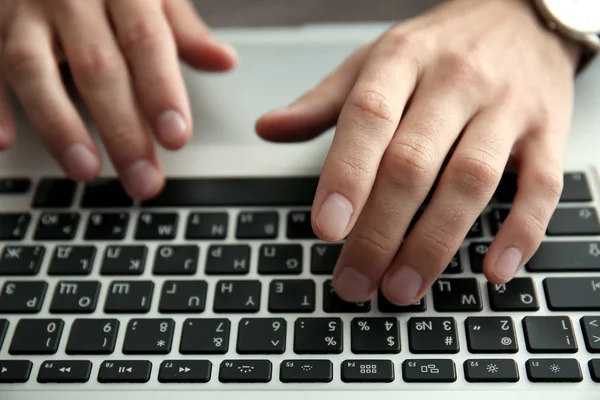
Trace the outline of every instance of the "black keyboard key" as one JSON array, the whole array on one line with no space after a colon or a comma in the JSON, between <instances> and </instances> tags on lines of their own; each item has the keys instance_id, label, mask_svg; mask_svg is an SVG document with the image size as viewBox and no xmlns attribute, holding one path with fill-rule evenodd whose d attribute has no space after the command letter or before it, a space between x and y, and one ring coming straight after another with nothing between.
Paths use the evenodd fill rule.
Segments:
<instances>
[{"instance_id":1,"label":"black keyboard key","mask_svg":"<svg viewBox=\"0 0 600 400\"><path fill-rule=\"evenodd\" d=\"M405 382L414 383L445 383L455 382L457 378L456 369L454 361L449 359L406 359L402 364L403 378Z\"/></svg>"},{"instance_id":2,"label":"black keyboard key","mask_svg":"<svg viewBox=\"0 0 600 400\"><path fill-rule=\"evenodd\" d=\"M41 246L5 246L0 256L0 275L35 275L39 272L45 253L45 248Z\"/></svg>"},{"instance_id":3,"label":"black keyboard key","mask_svg":"<svg viewBox=\"0 0 600 400\"><path fill-rule=\"evenodd\" d=\"M563 183L564 181L563 189L560 200L562 202L587 202L592 200L592 197L587 178L584 173L576 172L571 173L565 173Z\"/></svg>"},{"instance_id":4,"label":"black keyboard key","mask_svg":"<svg viewBox=\"0 0 600 400\"><path fill-rule=\"evenodd\" d=\"M340 354L343 350L343 321L339 318L300 318L295 321L294 330L294 352L297 354Z\"/></svg>"},{"instance_id":5,"label":"black keyboard key","mask_svg":"<svg viewBox=\"0 0 600 400\"><path fill-rule=\"evenodd\" d=\"M40 217L34 235L34 240L41 240L64 241L72 240L76 234L80 219L80 215L76 213L43 213Z\"/></svg>"},{"instance_id":6,"label":"black keyboard key","mask_svg":"<svg viewBox=\"0 0 600 400\"><path fill-rule=\"evenodd\" d=\"M258 268L259 274L283 274L287 275L292 274L301 274L303 267L303 247L298 244L266 244L261 246L259 251Z\"/></svg>"},{"instance_id":7,"label":"black keyboard key","mask_svg":"<svg viewBox=\"0 0 600 400\"><path fill-rule=\"evenodd\" d=\"M537 295L532 278L518 278L514 278L506 284L499 284L487 283L490 306L494 311L538 311L539 305Z\"/></svg>"},{"instance_id":8,"label":"black keyboard key","mask_svg":"<svg viewBox=\"0 0 600 400\"><path fill-rule=\"evenodd\" d=\"M571 321L567 316L528 316L523 318L523 327L527 348L530 353L574 353L578 351L578 346L575 338Z\"/></svg>"},{"instance_id":9,"label":"black keyboard key","mask_svg":"<svg viewBox=\"0 0 600 400\"><path fill-rule=\"evenodd\" d=\"M552 236L562 236L585 235L592 236L600 234L600 223L596 209L589 207L581 208L559 208L555 210L552 217L549 222L547 230L547 235Z\"/></svg>"},{"instance_id":10,"label":"black keyboard key","mask_svg":"<svg viewBox=\"0 0 600 400\"><path fill-rule=\"evenodd\" d=\"M464 362L464 367L465 379L469 382L518 382L520 378L518 368L516 362L510 359L469 359Z\"/></svg>"},{"instance_id":11,"label":"black keyboard key","mask_svg":"<svg viewBox=\"0 0 600 400\"><path fill-rule=\"evenodd\" d=\"M110 360L101 363L98 374L98 383L145 383L149 381L152 369L152 365L150 361L140 360L131 360L123 361Z\"/></svg>"},{"instance_id":12,"label":"black keyboard key","mask_svg":"<svg viewBox=\"0 0 600 400\"><path fill-rule=\"evenodd\" d=\"M531 382L581 382L583 379L581 368L579 363L576 359L562 358L546 359L529 359L526 363L526 369L528 377Z\"/></svg>"},{"instance_id":13,"label":"black keyboard key","mask_svg":"<svg viewBox=\"0 0 600 400\"><path fill-rule=\"evenodd\" d=\"M250 258L251 248L247 245L213 245L209 247L206 261L205 274L210 275L243 275L249 273L250 263Z\"/></svg>"},{"instance_id":14,"label":"black keyboard key","mask_svg":"<svg viewBox=\"0 0 600 400\"><path fill-rule=\"evenodd\" d=\"M85 360L51 360L41 363L37 379L38 383L84 383L88 382L91 374L92 366L92 362Z\"/></svg>"},{"instance_id":15,"label":"black keyboard key","mask_svg":"<svg viewBox=\"0 0 600 400\"><path fill-rule=\"evenodd\" d=\"M319 177L270 178L186 178L168 179L164 188L159 195L143 203L146 207L211 207L244 206L248 207L259 206L308 206L312 205Z\"/></svg>"},{"instance_id":16,"label":"black keyboard key","mask_svg":"<svg viewBox=\"0 0 600 400\"><path fill-rule=\"evenodd\" d=\"M171 351L175 327L175 323L173 319L131 319L128 324L124 341L122 352L127 355L136 354L145 354L149 355L160 354L167 354Z\"/></svg>"},{"instance_id":17,"label":"black keyboard key","mask_svg":"<svg viewBox=\"0 0 600 400\"><path fill-rule=\"evenodd\" d=\"M28 314L37 313L41 310L47 290L48 284L42 281L6 281L3 286L0 296L0 313L5 314L19 313Z\"/></svg>"},{"instance_id":18,"label":"black keyboard key","mask_svg":"<svg viewBox=\"0 0 600 400\"><path fill-rule=\"evenodd\" d=\"M190 213L188 218L185 236L187 240L196 240L211 239L209 240L225 239L228 233L229 215L226 213Z\"/></svg>"},{"instance_id":19,"label":"black keyboard key","mask_svg":"<svg viewBox=\"0 0 600 400\"><path fill-rule=\"evenodd\" d=\"M219 381L223 383L266 383L271 381L272 377L272 362L268 360L244 359L246 360L225 360L221 363L219 373Z\"/></svg>"},{"instance_id":20,"label":"black keyboard key","mask_svg":"<svg viewBox=\"0 0 600 400\"><path fill-rule=\"evenodd\" d=\"M100 208L127 208L133 206L133 201L126 192L118 179L101 178L89 183L85 185L83 196L81 203L81 207L86 209L91 208L97 209Z\"/></svg>"},{"instance_id":21,"label":"black keyboard key","mask_svg":"<svg viewBox=\"0 0 600 400\"><path fill-rule=\"evenodd\" d=\"M543 282L548 308L554 311L576 311L581 310L596 311L600 311L600 277L562 277L558 278L546 278Z\"/></svg>"},{"instance_id":22,"label":"black keyboard key","mask_svg":"<svg viewBox=\"0 0 600 400\"><path fill-rule=\"evenodd\" d=\"M198 246L194 245L181 245L177 246L161 246L157 248L154 261L153 273L157 275L191 275L195 274L197 270L200 251Z\"/></svg>"},{"instance_id":23,"label":"black keyboard key","mask_svg":"<svg viewBox=\"0 0 600 400\"><path fill-rule=\"evenodd\" d=\"M32 362L28 360L0 360L0 384L17 383L25 383L29 381L33 366Z\"/></svg>"},{"instance_id":24,"label":"black keyboard key","mask_svg":"<svg viewBox=\"0 0 600 400\"><path fill-rule=\"evenodd\" d=\"M111 241L124 239L126 235L129 222L129 215L126 213L116 213L94 213L90 214L84 238L85 240L98 241Z\"/></svg>"},{"instance_id":25,"label":"black keyboard key","mask_svg":"<svg viewBox=\"0 0 600 400\"><path fill-rule=\"evenodd\" d=\"M551 242L543 242L527 264L526 269L531 272L571 272L600 271L600 242L594 241L569 241L567 242L553 241Z\"/></svg>"},{"instance_id":26,"label":"black keyboard key","mask_svg":"<svg viewBox=\"0 0 600 400\"><path fill-rule=\"evenodd\" d=\"M480 291L477 279L471 278L460 278L456 279L439 279L432 287L434 306L435 310L439 312L469 312L480 311L483 309Z\"/></svg>"},{"instance_id":27,"label":"black keyboard key","mask_svg":"<svg viewBox=\"0 0 600 400\"><path fill-rule=\"evenodd\" d=\"M334 243L336 244L314 244L311 248L311 273L318 275L331 275L333 272L342 249L342 244Z\"/></svg>"},{"instance_id":28,"label":"black keyboard key","mask_svg":"<svg viewBox=\"0 0 600 400\"><path fill-rule=\"evenodd\" d=\"M341 363L341 370L340 374L342 382L351 383L367 383L392 382L395 378L394 364L391 360L376 359L372 360L346 360Z\"/></svg>"},{"instance_id":29,"label":"black keyboard key","mask_svg":"<svg viewBox=\"0 0 600 400\"><path fill-rule=\"evenodd\" d=\"M465 320L465 328L468 348L471 353L515 353L519 350L514 327L513 320L509 317L470 317Z\"/></svg>"},{"instance_id":30,"label":"black keyboard key","mask_svg":"<svg viewBox=\"0 0 600 400\"><path fill-rule=\"evenodd\" d=\"M280 381L284 383L327 383L333 381L333 364L330 360L318 359L289 359L283 361L280 366Z\"/></svg>"},{"instance_id":31,"label":"black keyboard key","mask_svg":"<svg viewBox=\"0 0 600 400\"><path fill-rule=\"evenodd\" d=\"M164 313L202 313L205 309L208 285L206 281L192 280L187 281L165 281L162 287L161 295L159 305L159 312Z\"/></svg>"},{"instance_id":32,"label":"black keyboard key","mask_svg":"<svg viewBox=\"0 0 600 400\"><path fill-rule=\"evenodd\" d=\"M444 271L443 274L450 275L459 274L463 272L463 267L461 258L459 253L457 253L452 259Z\"/></svg>"},{"instance_id":33,"label":"black keyboard key","mask_svg":"<svg viewBox=\"0 0 600 400\"><path fill-rule=\"evenodd\" d=\"M50 313L93 313L96 308L100 292L101 284L97 281L59 281L56 286L50 308Z\"/></svg>"},{"instance_id":34,"label":"black keyboard key","mask_svg":"<svg viewBox=\"0 0 600 400\"><path fill-rule=\"evenodd\" d=\"M75 319L72 325L65 352L70 355L108 355L114 352L120 325L119 319Z\"/></svg>"},{"instance_id":35,"label":"black keyboard key","mask_svg":"<svg viewBox=\"0 0 600 400\"><path fill-rule=\"evenodd\" d=\"M189 319L185 320L183 327L179 350L181 354L226 354L229 349L231 323L228 319L218 318L212 319Z\"/></svg>"},{"instance_id":36,"label":"black keyboard key","mask_svg":"<svg viewBox=\"0 0 600 400\"><path fill-rule=\"evenodd\" d=\"M27 232L31 219L31 215L28 213L2 213L0 216L0 241L18 241L23 239Z\"/></svg>"},{"instance_id":37,"label":"black keyboard key","mask_svg":"<svg viewBox=\"0 0 600 400\"><path fill-rule=\"evenodd\" d=\"M588 364L589 368L591 377L594 382L599 383L600 383L600 359L593 359L588 362Z\"/></svg>"},{"instance_id":38,"label":"black keyboard key","mask_svg":"<svg viewBox=\"0 0 600 400\"><path fill-rule=\"evenodd\" d=\"M312 227L311 220L311 211L292 211L288 213L287 220L287 226L286 235L288 239L315 239L317 238Z\"/></svg>"},{"instance_id":39,"label":"black keyboard key","mask_svg":"<svg viewBox=\"0 0 600 400\"><path fill-rule=\"evenodd\" d=\"M483 262L485 255L486 255L490 245L490 243L484 242L474 242L469 245L468 251L471 268L473 273L483 273Z\"/></svg>"},{"instance_id":40,"label":"black keyboard key","mask_svg":"<svg viewBox=\"0 0 600 400\"><path fill-rule=\"evenodd\" d=\"M0 195L13 195L24 194L30 191L31 185L31 180L27 178L2 178L0 181Z\"/></svg>"},{"instance_id":41,"label":"black keyboard key","mask_svg":"<svg viewBox=\"0 0 600 400\"><path fill-rule=\"evenodd\" d=\"M278 233L279 216L277 212L244 212L239 214L237 222L236 237L239 239L273 239L277 237Z\"/></svg>"},{"instance_id":42,"label":"black keyboard key","mask_svg":"<svg viewBox=\"0 0 600 400\"><path fill-rule=\"evenodd\" d=\"M414 354L458 353L460 349L455 318L431 317L427 318L413 317L408 320L409 338L409 344L410 352Z\"/></svg>"},{"instance_id":43,"label":"black keyboard key","mask_svg":"<svg viewBox=\"0 0 600 400\"><path fill-rule=\"evenodd\" d=\"M101 268L101 274L114 276L119 275L140 275L144 272L148 250L146 246L140 246L131 245L127 246L107 246L104 255Z\"/></svg>"},{"instance_id":44,"label":"black keyboard key","mask_svg":"<svg viewBox=\"0 0 600 400\"><path fill-rule=\"evenodd\" d=\"M108 289L104 309L105 313L147 313L150 309L155 284L151 281L113 281Z\"/></svg>"},{"instance_id":45,"label":"black keyboard key","mask_svg":"<svg viewBox=\"0 0 600 400\"><path fill-rule=\"evenodd\" d=\"M379 290L377 298L379 311L383 313L408 313L425 312L427 308L427 303L426 296L423 297L416 302L410 305L404 306L398 306L392 303L386 299L381 290Z\"/></svg>"},{"instance_id":46,"label":"black keyboard key","mask_svg":"<svg viewBox=\"0 0 600 400\"><path fill-rule=\"evenodd\" d=\"M5 337L8 330L9 325L9 321L6 319L0 319L0 349L2 348Z\"/></svg>"},{"instance_id":47,"label":"black keyboard key","mask_svg":"<svg viewBox=\"0 0 600 400\"><path fill-rule=\"evenodd\" d=\"M177 233L179 215L176 213L154 213L144 212L139 215L135 237L136 240L167 240L174 239Z\"/></svg>"},{"instance_id":48,"label":"black keyboard key","mask_svg":"<svg viewBox=\"0 0 600 400\"><path fill-rule=\"evenodd\" d=\"M217 282L215 289L215 294L213 306L213 311L217 313L255 313L260 310L261 294L261 282L256 280L248 281L237 280L225 281L224 280Z\"/></svg>"},{"instance_id":49,"label":"black keyboard key","mask_svg":"<svg viewBox=\"0 0 600 400\"><path fill-rule=\"evenodd\" d=\"M68 179L60 179L44 178L39 183L36 190L32 206L35 208L67 208L72 207L77 186L75 182Z\"/></svg>"},{"instance_id":50,"label":"black keyboard key","mask_svg":"<svg viewBox=\"0 0 600 400\"><path fill-rule=\"evenodd\" d=\"M483 226L481 217L479 217L473 224L467 234L467 238L479 238L483 236Z\"/></svg>"},{"instance_id":51,"label":"black keyboard key","mask_svg":"<svg viewBox=\"0 0 600 400\"><path fill-rule=\"evenodd\" d=\"M81 276L90 274L92 270L96 255L96 248L93 246L56 246L53 253L48 269L48 274L52 276L68 275Z\"/></svg>"},{"instance_id":52,"label":"black keyboard key","mask_svg":"<svg viewBox=\"0 0 600 400\"><path fill-rule=\"evenodd\" d=\"M510 209L506 208L495 208L490 211L489 217L489 221L491 229L492 235L496 235L499 231L509 214Z\"/></svg>"},{"instance_id":53,"label":"black keyboard key","mask_svg":"<svg viewBox=\"0 0 600 400\"><path fill-rule=\"evenodd\" d=\"M580 320L581 327L588 352L593 353L600 353L600 317L594 316L583 316Z\"/></svg>"},{"instance_id":54,"label":"black keyboard key","mask_svg":"<svg viewBox=\"0 0 600 400\"><path fill-rule=\"evenodd\" d=\"M356 303L348 302L340 298L334 290L333 280L329 279L323 282L323 310L327 313L365 313L371 311L371 301Z\"/></svg>"},{"instance_id":55,"label":"black keyboard key","mask_svg":"<svg viewBox=\"0 0 600 400\"><path fill-rule=\"evenodd\" d=\"M9 354L14 355L50 355L56 353L60 342L64 325L64 321L60 319L21 319L17 324L9 350Z\"/></svg>"},{"instance_id":56,"label":"black keyboard key","mask_svg":"<svg viewBox=\"0 0 600 400\"><path fill-rule=\"evenodd\" d=\"M158 375L158 381L162 383L205 383L210 382L212 370L212 363L207 360L189 360L166 360L161 363Z\"/></svg>"},{"instance_id":57,"label":"black keyboard key","mask_svg":"<svg viewBox=\"0 0 600 400\"><path fill-rule=\"evenodd\" d=\"M242 318L239 323L238 328L237 351L240 354L282 354L286 348L286 333L287 325L285 319L281 318Z\"/></svg>"},{"instance_id":58,"label":"black keyboard key","mask_svg":"<svg viewBox=\"0 0 600 400\"><path fill-rule=\"evenodd\" d=\"M311 280L272 280L269 286L269 299L268 308L270 313L309 313L315 311L315 282Z\"/></svg>"},{"instance_id":59,"label":"black keyboard key","mask_svg":"<svg viewBox=\"0 0 600 400\"><path fill-rule=\"evenodd\" d=\"M400 340L400 327L397 318L354 318L351 323L351 349L354 354L395 354L399 353L401 349Z\"/></svg>"}]
</instances>

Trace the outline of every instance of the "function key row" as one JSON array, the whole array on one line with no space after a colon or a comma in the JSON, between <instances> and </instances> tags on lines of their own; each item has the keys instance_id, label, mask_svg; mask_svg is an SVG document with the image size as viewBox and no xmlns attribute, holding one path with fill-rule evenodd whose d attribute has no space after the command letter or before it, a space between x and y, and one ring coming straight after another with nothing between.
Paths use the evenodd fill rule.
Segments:
<instances>
[{"instance_id":1,"label":"function key row","mask_svg":"<svg viewBox=\"0 0 600 400\"><path fill-rule=\"evenodd\" d=\"M293 339L288 340L288 320L280 317L270 318L241 318L237 327L237 339L232 338L232 322L226 318L189 318L183 321L179 352L184 355L203 354L227 354L233 342L237 354L283 354L291 346L295 354L341 354L346 347L343 322L341 318L296 318L290 328L293 332ZM521 320L526 350L531 354L577 353L580 347L576 338L576 328L567 316L527 316ZM468 351L473 354L514 354L521 351L517 338L517 329L511 317L469 317L463 322ZM455 354L460 351L459 326L453 317L412 317L407 321L408 349L412 354ZM350 351L354 354L399 354L402 348L399 319L392 317L353 318L350 323ZM176 322L170 318L132 319L127 322L121 353L129 355L149 355L170 354L173 346ZM48 319L22 319L17 322L8 350L10 355L51 355L57 353L66 324L61 318ZM117 319L80 319L73 320L64 352L70 355L112 354L115 350L121 322ZM597 317L586 316L578 320L588 353L600 353L600 331ZM0 327L6 332L10 322L0 319ZM0 348L4 339L0 337Z\"/></svg>"},{"instance_id":2,"label":"function key row","mask_svg":"<svg viewBox=\"0 0 600 400\"><path fill-rule=\"evenodd\" d=\"M318 177L284 178L191 178L169 179L160 195L153 199L144 203L144 206L159 207L243 206L311 206L318 183ZM81 202L82 208L97 208L130 207L134 204L133 200L128 196L118 180L111 178L101 178L85 186ZM68 208L74 204L77 187L76 183L67 179L57 178L42 178L38 184L34 197L33 206L39 208ZM579 172L564 173L564 185L560 202L587 202L593 200L586 174ZM517 175L513 173L505 173L496 191L493 201L499 203L511 203L517 191ZM10 177L0 179L0 195L15 195L28 193L33 183L29 178Z\"/></svg>"},{"instance_id":3,"label":"function key row","mask_svg":"<svg viewBox=\"0 0 600 400\"><path fill-rule=\"evenodd\" d=\"M406 359L399 365L403 381L409 383L452 383L458 381L458 373L455 362L449 359ZM531 358L524 363L529 382L581 382L584 378L582 367L576 359L566 358ZM396 368L393 361L384 359L349 359L341 362L339 369L340 380L345 383L389 383L396 381ZM218 367L218 380L222 383L270 383L275 374L272 361L263 359L223 360ZM289 359L281 362L279 368L279 381L283 383L328 383L333 381L334 366L332 361L321 359ZM502 382L515 383L521 379L517 363L511 359L468 359L462 364L466 382ZM208 383L213 377L213 364L210 360L187 359L183 360L163 360L159 367L158 378L159 383ZM38 383L87 383L91 378L92 362L85 360L48 360L40 365L37 377ZM98 383L146 383L150 381L153 363L143 360L126 361L120 360L106 360L100 364L97 377ZM24 383L29 381L34 365L27 360L0 361L0 383ZM592 381L600 383L600 359L591 359L587 364Z\"/></svg>"}]
</instances>

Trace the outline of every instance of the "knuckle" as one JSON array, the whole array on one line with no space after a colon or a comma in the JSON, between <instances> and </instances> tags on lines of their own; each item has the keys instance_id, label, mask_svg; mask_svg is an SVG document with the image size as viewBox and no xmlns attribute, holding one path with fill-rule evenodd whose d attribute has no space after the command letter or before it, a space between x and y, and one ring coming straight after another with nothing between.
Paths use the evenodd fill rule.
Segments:
<instances>
[{"instance_id":1,"label":"knuckle","mask_svg":"<svg viewBox=\"0 0 600 400\"><path fill-rule=\"evenodd\" d=\"M434 225L430 224L429 225L422 227L418 236L422 241L421 248L430 256L426 259L442 259L451 258L455 253L452 244L447 242L453 237L449 231L447 231L437 224Z\"/></svg>"},{"instance_id":2,"label":"knuckle","mask_svg":"<svg viewBox=\"0 0 600 400\"><path fill-rule=\"evenodd\" d=\"M4 53L4 67L7 77L30 76L38 73L42 64L42 61L37 53L30 47L21 43L9 43L5 46Z\"/></svg>"},{"instance_id":3,"label":"knuckle","mask_svg":"<svg viewBox=\"0 0 600 400\"><path fill-rule=\"evenodd\" d=\"M489 70L476 56L465 52L454 52L450 51L441 56L440 60L442 67L440 70L452 85L460 89L472 89L476 88L479 90L493 87L497 82L493 79Z\"/></svg>"},{"instance_id":4,"label":"knuckle","mask_svg":"<svg viewBox=\"0 0 600 400\"><path fill-rule=\"evenodd\" d=\"M142 47L145 49L157 47L162 43L164 36L162 32L153 21L146 19L138 19L137 21L133 22L126 28L122 32L119 36L119 41L123 50L128 50L133 48Z\"/></svg>"},{"instance_id":5,"label":"knuckle","mask_svg":"<svg viewBox=\"0 0 600 400\"><path fill-rule=\"evenodd\" d=\"M477 156L471 155L459 157L453 162L449 164L451 181L454 188L471 197L479 198L487 195L491 195L501 178L502 172L493 165L493 161L491 161L492 155L482 150L480 150L481 156Z\"/></svg>"},{"instance_id":6,"label":"knuckle","mask_svg":"<svg viewBox=\"0 0 600 400\"><path fill-rule=\"evenodd\" d=\"M427 146L416 141L398 140L385 153L381 162L381 171L385 178L394 184L403 187L408 187L412 188L428 183L432 173L433 159L431 152Z\"/></svg>"},{"instance_id":7,"label":"knuckle","mask_svg":"<svg viewBox=\"0 0 600 400\"><path fill-rule=\"evenodd\" d=\"M77 56L68 61L74 73L82 82L85 86L96 86L101 82L105 85L107 80L111 80L116 78L118 69L120 65L119 60L113 53L104 46L99 44L91 44L93 45L82 46Z\"/></svg>"},{"instance_id":8,"label":"knuckle","mask_svg":"<svg viewBox=\"0 0 600 400\"><path fill-rule=\"evenodd\" d=\"M388 98L379 91L374 89L368 89L350 98L348 104L350 107L364 123L362 124L370 125L374 123L382 123L386 125L395 125L393 108L392 103Z\"/></svg>"},{"instance_id":9,"label":"knuckle","mask_svg":"<svg viewBox=\"0 0 600 400\"><path fill-rule=\"evenodd\" d=\"M357 248L363 249L368 253L384 256L388 256L391 254L396 252L398 247L398 243L395 243L392 239L373 224L368 224L356 232L355 241Z\"/></svg>"},{"instance_id":10,"label":"knuckle","mask_svg":"<svg viewBox=\"0 0 600 400\"><path fill-rule=\"evenodd\" d=\"M553 203L557 201L561 196L564 185L564 180L562 174L555 172L546 172L538 171L532 178L532 180L539 188L543 197L548 201Z\"/></svg>"}]
</instances>

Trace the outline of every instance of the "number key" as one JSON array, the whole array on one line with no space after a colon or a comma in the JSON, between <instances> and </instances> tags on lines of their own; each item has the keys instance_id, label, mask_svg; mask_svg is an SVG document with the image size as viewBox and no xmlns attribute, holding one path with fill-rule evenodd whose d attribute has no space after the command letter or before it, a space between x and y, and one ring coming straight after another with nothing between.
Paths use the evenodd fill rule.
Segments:
<instances>
[{"instance_id":1,"label":"number key","mask_svg":"<svg viewBox=\"0 0 600 400\"><path fill-rule=\"evenodd\" d=\"M424 354L439 353L459 353L459 348L456 324L455 318L444 318L440 317L422 318L413 317L409 319L408 323L409 327L409 345L411 353L420 353Z\"/></svg>"},{"instance_id":2,"label":"number key","mask_svg":"<svg viewBox=\"0 0 600 400\"><path fill-rule=\"evenodd\" d=\"M300 318L295 321L294 340L294 350L296 354L338 354L342 352L343 348L343 323L341 318Z\"/></svg>"},{"instance_id":3,"label":"number key","mask_svg":"<svg viewBox=\"0 0 600 400\"><path fill-rule=\"evenodd\" d=\"M187 319L184 323L180 345L180 354L224 354L228 352L231 324L228 319L214 318L216 319Z\"/></svg>"},{"instance_id":4,"label":"number key","mask_svg":"<svg viewBox=\"0 0 600 400\"><path fill-rule=\"evenodd\" d=\"M571 321L567 316L528 316L523 319L523 328L525 336L527 348L530 353L575 353L578 349L577 343L575 338Z\"/></svg>"},{"instance_id":5,"label":"number key","mask_svg":"<svg viewBox=\"0 0 600 400\"><path fill-rule=\"evenodd\" d=\"M123 354L168 354L171 350L175 326L174 320L170 319L131 319L128 325L123 347Z\"/></svg>"},{"instance_id":6,"label":"number key","mask_svg":"<svg viewBox=\"0 0 600 400\"><path fill-rule=\"evenodd\" d=\"M64 325L64 321L60 319L21 319L17 324L9 350L9 354L14 355L51 355L57 352Z\"/></svg>"},{"instance_id":7,"label":"number key","mask_svg":"<svg viewBox=\"0 0 600 400\"><path fill-rule=\"evenodd\" d=\"M238 333L237 352L240 354L281 354L285 351L286 345L286 321L282 318L244 318L239 321Z\"/></svg>"},{"instance_id":8,"label":"number key","mask_svg":"<svg viewBox=\"0 0 600 400\"><path fill-rule=\"evenodd\" d=\"M507 317L470 317L465 320L465 328L467 335L468 348L471 353L516 353L518 348L512 319Z\"/></svg>"},{"instance_id":9,"label":"number key","mask_svg":"<svg viewBox=\"0 0 600 400\"><path fill-rule=\"evenodd\" d=\"M30 214L24 213L2 213L0 216L0 241L17 241L23 239L27 231L31 218Z\"/></svg>"},{"instance_id":10,"label":"number key","mask_svg":"<svg viewBox=\"0 0 600 400\"><path fill-rule=\"evenodd\" d=\"M103 354L112 354L114 351L119 328L119 321L116 319L77 319L73 322L66 348L66 353L72 355Z\"/></svg>"},{"instance_id":11,"label":"number key","mask_svg":"<svg viewBox=\"0 0 600 400\"><path fill-rule=\"evenodd\" d=\"M363 354L368 353L372 354L395 353L400 353L400 330L397 318L354 318L351 324L351 348L353 353L358 354Z\"/></svg>"}]
</instances>

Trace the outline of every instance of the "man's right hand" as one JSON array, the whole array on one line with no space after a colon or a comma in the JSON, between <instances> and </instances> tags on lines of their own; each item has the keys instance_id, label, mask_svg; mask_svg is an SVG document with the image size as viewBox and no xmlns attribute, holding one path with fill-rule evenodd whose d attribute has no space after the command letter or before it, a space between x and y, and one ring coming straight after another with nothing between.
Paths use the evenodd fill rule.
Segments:
<instances>
[{"instance_id":1,"label":"man's right hand","mask_svg":"<svg viewBox=\"0 0 600 400\"><path fill-rule=\"evenodd\" d=\"M91 114L107 152L127 192L134 198L144 199L157 195L164 183L164 175L155 150L153 134L162 147L175 150L185 145L193 132L189 101L179 67L179 57L194 68L209 71L227 71L235 66L236 58L232 49L211 38L209 30L199 17L189 0L1 0L0 5L0 28L3 33L0 43L2 66L0 70L0 150L10 147L15 137L15 127L6 93L6 84L11 87L32 125L49 151L56 159L68 177L80 181L88 181L97 177L101 168L100 153L66 91L61 78L59 62L62 58L68 64L76 87Z\"/></svg>"}]
</instances>

